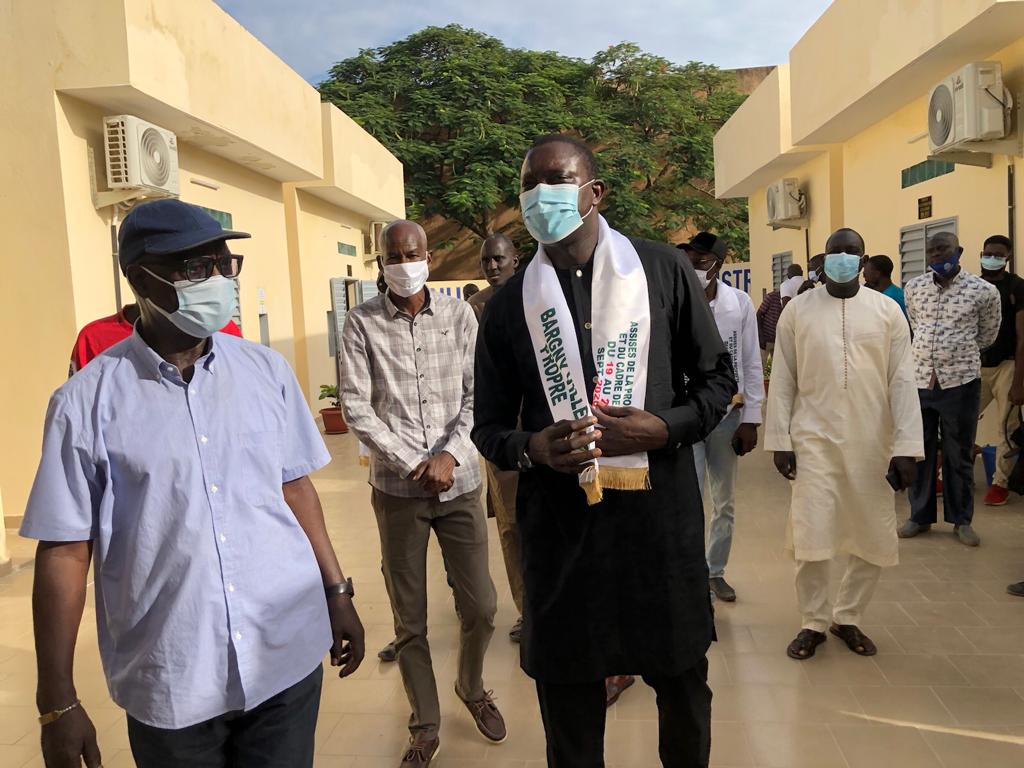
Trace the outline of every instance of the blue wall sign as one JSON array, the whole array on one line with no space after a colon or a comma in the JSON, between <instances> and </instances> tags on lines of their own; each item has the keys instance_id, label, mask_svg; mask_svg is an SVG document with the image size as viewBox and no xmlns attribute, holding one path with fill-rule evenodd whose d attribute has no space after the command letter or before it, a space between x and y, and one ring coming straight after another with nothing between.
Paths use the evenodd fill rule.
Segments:
<instances>
[{"instance_id":1,"label":"blue wall sign","mask_svg":"<svg viewBox=\"0 0 1024 768\"><path fill-rule=\"evenodd\" d=\"M751 276L751 267L739 267L726 269L724 266L720 275L723 282L732 287L743 291L749 294L750 290Z\"/></svg>"}]
</instances>

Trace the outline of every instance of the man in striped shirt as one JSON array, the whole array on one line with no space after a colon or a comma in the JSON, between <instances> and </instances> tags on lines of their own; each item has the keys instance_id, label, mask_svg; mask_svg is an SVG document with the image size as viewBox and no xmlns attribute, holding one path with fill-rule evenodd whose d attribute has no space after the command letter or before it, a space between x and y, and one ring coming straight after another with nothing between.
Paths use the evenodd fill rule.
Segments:
<instances>
[{"instance_id":1,"label":"man in striped shirt","mask_svg":"<svg viewBox=\"0 0 1024 768\"><path fill-rule=\"evenodd\" d=\"M395 619L398 662L412 710L410 745L400 764L414 768L428 766L439 749L440 708L427 637L426 553L431 531L436 535L452 580L461 621L458 679L455 688L485 738L496 743L506 739L505 724L482 680L483 659L494 629L497 596L488 571L486 518L481 502L479 457L469 437L473 422L474 362L477 322L468 303L440 294L432 295L426 288L430 259L425 232L416 222L396 221L382 232L380 265L389 290L351 309L344 328L341 393L345 417L353 432L370 451L370 483L381 542L384 576Z\"/></svg>"}]
</instances>

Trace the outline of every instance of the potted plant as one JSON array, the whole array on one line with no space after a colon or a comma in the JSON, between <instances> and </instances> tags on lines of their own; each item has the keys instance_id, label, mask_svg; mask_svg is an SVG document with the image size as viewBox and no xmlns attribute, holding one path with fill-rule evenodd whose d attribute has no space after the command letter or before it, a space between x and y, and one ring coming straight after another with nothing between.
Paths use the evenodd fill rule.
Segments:
<instances>
[{"instance_id":1,"label":"potted plant","mask_svg":"<svg viewBox=\"0 0 1024 768\"><path fill-rule=\"evenodd\" d=\"M340 399L337 385L321 385L320 390L319 400L327 400L331 401L331 406L320 410L324 425L325 433L330 434L343 434L349 431L340 406Z\"/></svg>"}]
</instances>

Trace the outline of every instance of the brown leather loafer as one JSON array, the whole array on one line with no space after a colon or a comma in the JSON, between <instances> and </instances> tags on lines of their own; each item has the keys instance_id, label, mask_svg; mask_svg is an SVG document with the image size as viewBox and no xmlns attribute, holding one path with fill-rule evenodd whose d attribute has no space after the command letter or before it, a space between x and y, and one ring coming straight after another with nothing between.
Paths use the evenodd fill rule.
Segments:
<instances>
[{"instance_id":1,"label":"brown leather loafer","mask_svg":"<svg viewBox=\"0 0 1024 768\"><path fill-rule=\"evenodd\" d=\"M404 755L399 768L427 768L440 751L440 740L435 735L433 738L411 739L409 747Z\"/></svg>"},{"instance_id":2,"label":"brown leather loafer","mask_svg":"<svg viewBox=\"0 0 1024 768\"><path fill-rule=\"evenodd\" d=\"M503 743L507 737L507 729L504 719L493 702L493 691L486 691L482 699L475 701L468 701L463 699L456 688L456 693L466 706L470 713L480 733L488 740L493 743Z\"/></svg>"},{"instance_id":3,"label":"brown leather loafer","mask_svg":"<svg viewBox=\"0 0 1024 768\"><path fill-rule=\"evenodd\" d=\"M378 658L381 662L388 663L394 663L397 659L397 653L396 642L393 640L378 652Z\"/></svg>"}]
</instances>

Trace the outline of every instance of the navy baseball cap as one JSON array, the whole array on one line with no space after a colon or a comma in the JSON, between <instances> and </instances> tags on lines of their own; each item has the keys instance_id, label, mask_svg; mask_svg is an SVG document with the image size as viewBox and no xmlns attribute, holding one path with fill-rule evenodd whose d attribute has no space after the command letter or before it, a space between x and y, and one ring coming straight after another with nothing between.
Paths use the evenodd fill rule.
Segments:
<instances>
[{"instance_id":1,"label":"navy baseball cap","mask_svg":"<svg viewBox=\"0 0 1024 768\"><path fill-rule=\"evenodd\" d=\"M727 246L724 240L709 232L703 231L696 234L688 243L681 244L676 246L686 251L693 250L700 254L705 255L709 254L714 256L720 260L724 260L727 252Z\"/></svg>"},{"instance_id":2,"label":"navy baseball cap","mask_svg":"<svg viewBox=\"0 0 1024 768\"><path fill-rule=\"evenodd\" d=\"M161 199L136 206L126 216L120 227L118 237L119 247L118 251L120 267L124 273L128 266L142 258L143 254L169 255L212 242L252 237L249 233L224 229L219 222L204 210L176 199Z\"/></svg>"}]
</instances>

